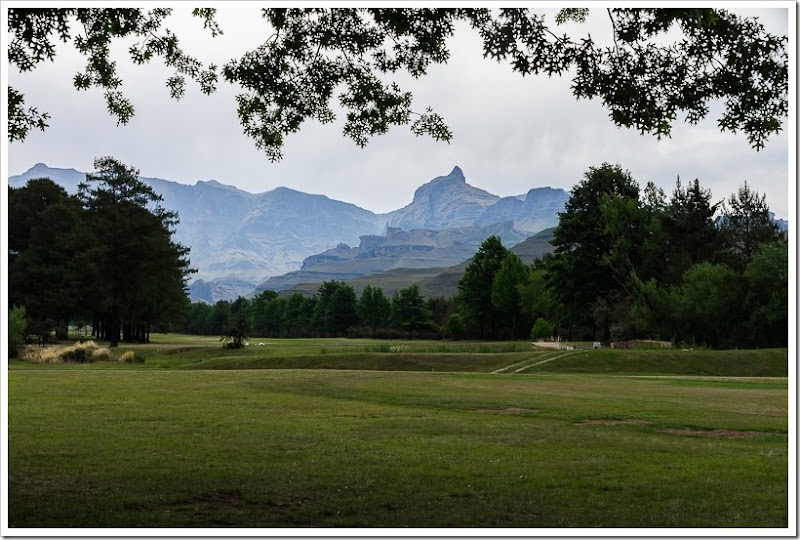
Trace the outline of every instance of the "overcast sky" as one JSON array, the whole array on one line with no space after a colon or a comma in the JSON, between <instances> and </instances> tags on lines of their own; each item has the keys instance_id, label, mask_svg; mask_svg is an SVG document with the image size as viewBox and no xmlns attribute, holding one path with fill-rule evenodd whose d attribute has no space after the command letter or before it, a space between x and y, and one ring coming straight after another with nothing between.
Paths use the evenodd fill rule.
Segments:
<instances>
[{"instance_id":1,"label":"overcast sky","mask_svg":"<svg viewBox=\"0 0 800 540\"><path fill-rule=\"evenodd\" d=\"M8 82L26 95L26 104L51 113L49 130L32 132L25 142L9 144L3 165L8 175L20 174L40 161L54 167L92 171L94 157L112 156L140 170L140 174L188 184L213 179L257 194L281 186L350 202L374 212L388 212L410 203L416 187L460 165L468 183L501 196L524 194L533 187L550 186L571 189L589 168L607 162L627 168L642 187L651 180L670 194L679 174L684 183L697 177L718 201L732 194L745 180L765 195L776 216L789 219L790 173L794 182L794 137L786 132L772 138L759 153L751 148L743 134L719 133L714 114L698 126L676 123L671 139L662 139L614 126L600 102L574 99L568 78L521 77L504 64L482 58L479 37L467 27L460 28L450 43L451 58L447 65L431 67L428 76L418 80L400 79L415 94L414 107L419 112L430 106L444 117L455 135L449 144L413 135L407 127L397 127L361 149L341 134L342 121L324 126L308 123L287 139L282 162L273 163L243 134L236 115L235 89L222 82L217 93L207 97L189 83L184 100L172 101L164 83L170 72L157 62L144 67L129 65L124 48L117 52L124 93L132 99L137 113L128 126L120 126L107 114L101 91L76 92L71 79L85 64L70 47L60 46L55 64L43 64L30 73L20 74L6 64ZM176 31L186 52L220 65L265 41L270 32L254 3L235 4L235 8L220 4L217 18L225 35L212 39L199 20L189 16L191 6L178 2L166 25ZM740 14L755 15L773 33L788 35L793 3L764 3L774 9L736 9ZM566 30L590 31L596 42L610 34L606 11L595 10L586 25L570 25ZM554 9L547 19L554 24Z\"/></svg>"}]
</instances>

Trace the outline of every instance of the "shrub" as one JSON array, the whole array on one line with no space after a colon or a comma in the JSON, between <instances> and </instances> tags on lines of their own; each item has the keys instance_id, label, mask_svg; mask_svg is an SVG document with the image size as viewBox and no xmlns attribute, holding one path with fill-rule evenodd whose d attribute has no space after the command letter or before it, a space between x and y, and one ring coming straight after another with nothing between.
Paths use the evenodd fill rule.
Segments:
<instances>
[{"instance_id":1,"label":"shrub","mask_svg":"<svg viewBox=\"0 0 800 540\"><path fill-rule=\"evenodd\" d=\"M466 327L462 316L458 313L453 313L448 318L445 323L443 330L446 335L454 339L459 339L463 337L466 331Z\"/></svg>"},{"instance_id":2,"label":"shrub","mask_svg":"<svg viewBox=\"0 0 800 540\"><path fill-rule=\"evenodd\" d=\"M90 341L80 342L60 350L58 353L59 357L65 362L70 362L83 363L93 361L93 353L98 347L93 341L89 340Z\"/></svg>"},{"instance_id":3,"label":"shrub","mask_svg":"<svg viewBox=\"0 0 800 540\"><path fill-rule=\"evenodd\" d=\"M107 359L110 354L107 349L99 349L97 345L92 341L86 341L77 343L73 345L65 347L25 347L19 354L20 359L36 363L54 363L73 362L80 363L91 362L97 359Z\"/></svg>"},{"instance_id":4,"label":"shrub","mask_svg":"<svg viewBox=\"0 0 800 540\"><path fill-rule=\"evenodd\" d=\"M13 358L17 356L21 347L24 343L24 336L27 324L25 307L16 306L9 310L8 329L8 351L9 357Z\"/></svg>"},{"instance_id":5,"label":"shrub","mask_svg":"<svg viewBox=\"0 0 800 540\"><path fill-rule=\"evenodd\" d=\"M224 342L223 348L239 349L244 347L245 340L249 332L249 325L247 320L243 313L238 312L231 317L231 319L224 329L224 336L219 340Z\"/></svg>"},{"instance_id":6,"label":"shrub","mask_svg":"<svg viewBox=\"0 0 800 540\"><path fill-rule=\"evenodd\" d=\"M119 362L124 363L144 363L145 359L141 354L138 354L133 351L127 351L119 357Z\"/></svg>"},{"instance_id":7,"label":"shrub","mask_svg":"<svg viewBox=\"0 0 800 540\"><path fill-rule=\"evenodd\" d=\"M543 318L539 317L535 322L533 327L531 331L531 338L535 340L539 340L547 338L552 336L554 332L554 328L553 325Z\"/></svg>"},{"instance_id":8,"label":"shrub","mask_svg":"<svg viewBox=\"0 0 800 540\"><path fill-rule=\"evenodd\" d=\"M58 363L62 362L61 358L58 355L58 349L49 347L47 348L43 348L32 346L26 346L19 351L19 359L34 363Z\"/></svg>"},{"instance_id":9,"label":"shrub","mask_svg":"<svg viewBox=\"0 0 800 540\"><path fill-rule=\"evenodd\" d=\"M93 351L91 355L92 361L109 361L111 358L111 353L110 349L103 347L105 348L99 348Z\"/></svg>"}]
</instances>

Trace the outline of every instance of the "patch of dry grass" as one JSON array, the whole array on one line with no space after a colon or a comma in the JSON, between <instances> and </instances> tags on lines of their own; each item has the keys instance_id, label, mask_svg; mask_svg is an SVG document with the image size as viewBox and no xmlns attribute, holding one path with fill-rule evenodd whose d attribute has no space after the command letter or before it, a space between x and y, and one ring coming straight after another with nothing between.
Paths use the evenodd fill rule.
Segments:
<instances>
[{"instance_id":1,"label":"patch of dry grass","mask_svg":"<svg viewBox=\"0 0 800 540\"><path fill-rule=\"evenodd\" d=\"M141 355L137 355L134 351L127 351L120 356L118 361L121 363L125 363L129 364L136 363L142 363L145 361Z\"/></svg>"},{"instance_id":2,"label":"patch of dry grass","mask_svg":"<svg viewBox=\"0 0 800 540\"><path fill-rule=\"evenodd\" d=\"M28 346L21 350L19 357L22 360L34 363L52 364L72 362L79 363L99 361L107 361L111 359L111 349L99 347L95 342L89 340L84 342L80 342L67 346L56 346L40 347Z\"/></svg>"}]
</instances>

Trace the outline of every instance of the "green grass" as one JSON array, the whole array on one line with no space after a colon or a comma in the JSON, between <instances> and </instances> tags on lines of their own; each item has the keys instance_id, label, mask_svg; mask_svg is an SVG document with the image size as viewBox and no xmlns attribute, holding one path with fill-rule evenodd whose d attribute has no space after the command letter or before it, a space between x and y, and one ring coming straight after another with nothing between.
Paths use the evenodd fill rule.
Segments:
<instances>
[{"instance_id":1,"label":"green grass","mask_svg":"<svg viewBox=\"0 0 800 540\"><path fill-rule=\"evenodd\" d=\"M715 351L706 349L694 350L671 349L661 350L620 350L603 349L597 350L579 351L558 361L540 365L537 370L547 372L572 373L627 373L705 375L728 376L788 376L788 358L786 349L738 350Z\"/></svg>"},{"instance_id":2,"label":"green grass","mask_svg":"<svg viewBox=\"0 0 800 540\"><path fill-rule=\"evenodd\" d=\"M86 364L56 364L51 369L96 369L100 366L110 369L168 368L173 369L333 369L456 372L488 372L528 360L530 364L559 355L557 360L529 368L523 373L584 373L688 375L788 377L787 349L737 350L726 351L670 349L664 350L579 350L562 357L563 352L540 349L527 342L463 342L410 340L391 342L362 339L276 339L250 338L248 347L240 350L224 349L216 337L152 334L152 344L120 347L119 352L130 350L145 358L144 366L124 365L117 362ZM11 366L16 369L39 369L41 365L12 361Z\"/></svg>"},{"instance_id":3,"label":"green grass","mask_svg":"<svg viewBox=\"0 0 800 540\"><path fill-rule=\"evenodd\" d=\"M339 340L289 340L271 345L270 352L222 350L217 341L175 336L157 337L154 344L137 347L147 358L145 364L36 365L14 362L9 365L9 524L12 528L39 527L788 527L788 380L784 377L688 375L664 370L666 365L682 366L676 351L636 362L632 351L578 353L515 374L488 374L493 366L552 356L553 352L469 353L418 352L432 349L431 343L407 342L410 352L320 354L321 346L345 345ZM734 360L776 370L787 363L786 350L781 353L738 351L718 363L737 371ZM621 373L604 372L617 359ZM697 351L700 365L715 364ZM632 364L650 372L627 373ZM231 369L247 363L264 369ZM360 369L332 369L340 362ZM370 347L367 340L346 347ZM556 364L574 372L555 372Z\"/></svg>"}]
</instances>

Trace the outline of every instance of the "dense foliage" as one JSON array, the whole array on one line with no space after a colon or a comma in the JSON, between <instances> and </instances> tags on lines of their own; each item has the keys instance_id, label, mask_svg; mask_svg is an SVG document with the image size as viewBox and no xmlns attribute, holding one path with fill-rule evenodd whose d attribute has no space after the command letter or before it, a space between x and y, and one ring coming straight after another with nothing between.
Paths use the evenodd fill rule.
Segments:
<instances>
[{"instance_id":1,"label":"dense foliage","mask_svg":"<svg viewBox=\"0 0 800 540\"><path fill-rule=\"evenodd\" d=\"M25 342L25 334L27 323L25 308L17 306L15 306L8 311L8 338L7 342L9 358L17 357L16 356L20 348Z\"/></svg>"},{"instance_id":2,"label":"dense foliage","mask_svg":"<svg viewBox=\"0 0 800 540\"><path fill-rule=\"evenodd\" d=\"M412 132L450 141L452 134L442 118L430 108L414 111L412 94L387 79L399 71L421 78L431 64L446 63L450 55L447 44L459 23L470 26L482 39L484 57L507 63L520 75L572 76L572 91L576 98L600 99L615 124L658 136L668 136L679 115L693 125L708 114L712 101L721 100L725 108L717 122L721 130L744 133L753 147L760 150L769 136L780 131L788 112L788 37L770 35L756 19L740 17L719 8L607 8L614 43L597 44L589 34L580 38L556 34L555 27L546 23L545 16L528 8L357 8L263 9L266 41L220 68L187 55L180 47L178 36L163 26L171 8L10 8L8 20L10 64L21 71L32 70L42 61L55 59L55 41L71 42L87 60L85 70L73 77L76 89L102 88L109 112L123 125L135 114L133 104L125 97L111 52L119 41L136 39L128 51L133 62L140 65L159 57L172 72L165 82L173 99L183 97L187 77L199 84L202 93L214 93L219 76L243 90L236 98L238 115L244 131L273 160L279 160L285 137L299 130L304 121L333 122L334 93L346 114L343 132L360 146L395 125L410 125ZM26 106L22 92L8 86L10 140L24 140L30 130L47 128L48 114ZM555 24L586 21L588 8L570 8L557 12ZM192 10L214 37L221 32L212 7Z\"/></svg>"},{"instance_id":3,"label":"dense foliage","mask_svg":"<svg viewBox=\"0 0 800 540\"><path fill-rule=\"evenodd\" d=\"M441 298L424 299L417 284L398 291L388 299L381 288L367 285L358 296L352 286L332 279L321 284L314 296L307 297L295 292L287 297L270 290L263 291L251 299L240 297L233 302L219 301L212 306L201 302L193 303L183 324L174 327L175 330L192 334L211 335L220 334L219 328L230 328L231 321L245 321L250 335L261 337L370 337L397 338L410 336L436 338L441 337L440 329L454 310L454 301Z\"/></svg>"},{"instance_id":4,"label":"dense foliage","mask_svg":"<svg viewBox=\"0 0 800 540\"><path fill-rule=\"evenodd\" d=\"M172 241L171 236L178 217L160 207L161 197L138 179L138 171L112 158L95 159L96 172L88 175L76 196L71 196L49 179L32 179L22 188L9 188L9 306L24 306L27 319L26 333L47 336L55 329L58 338L66 337L68 323L91 322L94 336L116 346L119 340L146 342L152 325L162 326L183 316L188 303L184 280L190 272L187 260L188 249Z\"/></svg>"},{"instance_id":5,"label":"dense foliage","mask_svg":"<svg viewBox=\"0 0 800 540\"><path fill-rule=\"evenodd\" d=\"M661 191L649 184L642 193L634 180L618 166L605 164L591 169L574 189L554 235L555 252L540 263L546 283L545 292L552 299L544 310L561 335L615 341L646 338L701 344L716 347L751 346L785 346L788 338L788 242L773 221L765 200L745 183L726 203L711 203L711 193L696 180L684 189L679 178L669 203Z\"/></svg>"}]
</instances>

